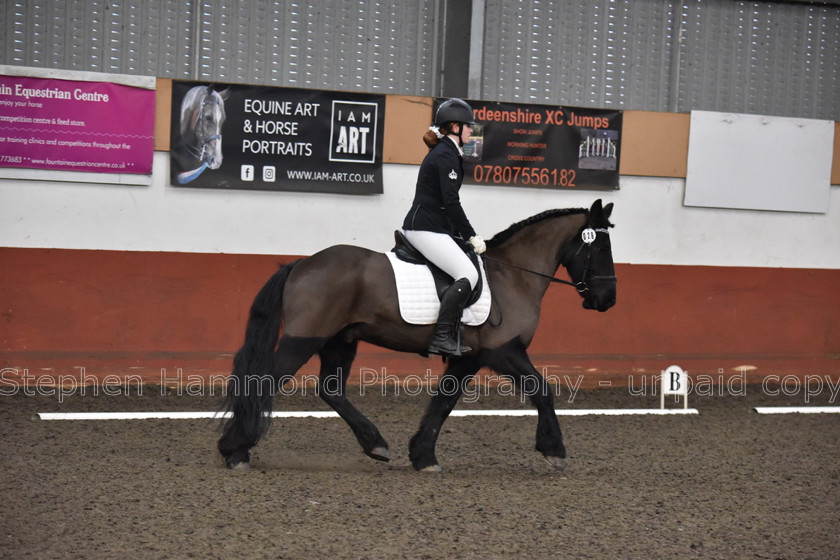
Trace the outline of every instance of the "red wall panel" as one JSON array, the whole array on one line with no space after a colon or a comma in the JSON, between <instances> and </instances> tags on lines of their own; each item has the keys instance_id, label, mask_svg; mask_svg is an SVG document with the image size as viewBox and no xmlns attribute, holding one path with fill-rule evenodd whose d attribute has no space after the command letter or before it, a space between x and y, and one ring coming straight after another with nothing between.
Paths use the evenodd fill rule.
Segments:
<instances>
[{"instance_id":1,"label":"red wall panel","mask_svg":"<svg viewBox=\"0 0 840 560\"><path fill-rule=\"evenodd\" d=\"M0 280L2 364L6 381L26 370L31 377L85 375L85 380L108 375L137 375L150 382L173 382L180 377L222 375L229 371L231 357L242 341L249 306L256 292L280 264L295 259L290 256L240 255L1 248L2 276ZM653 374L675 362L694 374L731 374L746 371L752 380L767 375L837 375L840 345L840 270L638 265L618 264L618 305L604 314L582 309L579 296L569 286L550 286L543 303L540 326L530 349L534 364L545 373L586 375L584 386L597 386L599 381L621 384L631 375ZM396 353L362 344L352 377L358 380L361 368L401 375L443 371L439 359ZM318 367L311 362L303 372L315 373Z\"/></svg>"}]
</instances>

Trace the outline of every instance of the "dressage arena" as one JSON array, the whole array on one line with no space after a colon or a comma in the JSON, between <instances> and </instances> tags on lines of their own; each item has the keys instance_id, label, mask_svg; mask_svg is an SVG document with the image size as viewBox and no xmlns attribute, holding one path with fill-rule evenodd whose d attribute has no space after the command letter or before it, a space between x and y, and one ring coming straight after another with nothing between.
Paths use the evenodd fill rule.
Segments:
<instances>
[{"instance_id":1,"label":"dressage arena","mask_svg":"<svg viewBox=\"0 0 840 560\"><path fill-rule=\"evenodd\" d=\"M0 4L0 264L0 559L535 559L700 559L835 560L840 557L840 14L839 1L497 0L139 2L28 0ZM477 125L464 150L460 203L476 232L485 240L483 314L465 328L461 358L423 357L438 311L434 289L407 291L386 258L412 201L435 108L452 96L469 101ZM255 445L264 402L250 389L276 389L271 427ZM397 309L398 293L429 313L422 324ZM444 392L447 382L476 375L456 404ZM668 379L688 396L663 395L660 372L681 373ZM226 387L232 386L234 419L221 429ZM346 395L370 423L341 399L342 374L349 374ZM548 397L522 392L551 390L562 439ZM267 372L296 376L280 388ZM315 395L320 373L330 394Z\"/></svg>"},{"instance_id":2,"label":"dressage arena","mask_svg":"<svg viewBox=\"0 0 840 560\"><path fill-rule=\"evenodd\" d=\"M364 456L346 426L339 418L278 418L255 452L250 471L228 471L214 451L217 422L205 420L41 420L35 415L46 412L213 411L218 397L193 396L149 385L132 394L74 393L59 403L57 396L17 395L0 397L0 419L4 434L0 555L12 558L227 558L244 556L268 558L737 558L829 559L838 557L837 506L840 501L840 414L757 414L754 406L803 405L802 394L786 397L781 387L749 385L737 388L737 395L690 397L696 415L652 416L559 416L569 451L566 470L553 471L533 449L534 416L448 418L437 449L443 473L415 473L407 459L407 443L429 398L425 391L414 396L370 389L352 399L375 422L391 445L392 463L378 463ZM568 392L558 397L558 410L659 408L658 396L632 396L618 389L578 391L570 404ZM518 397L487 389L455 410L529 409ZM326 411L318 397L302 392L278 400L277 411ZM829 404L829 392L811 396L809 406Z\"/></svg>"}]
</instances>

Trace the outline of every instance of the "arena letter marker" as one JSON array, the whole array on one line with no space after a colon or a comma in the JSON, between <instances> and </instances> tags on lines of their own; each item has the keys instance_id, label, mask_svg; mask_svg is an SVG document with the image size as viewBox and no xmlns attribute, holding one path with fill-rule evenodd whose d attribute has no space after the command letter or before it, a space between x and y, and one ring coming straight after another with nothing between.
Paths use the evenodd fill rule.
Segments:
<instances>
[{"instance_id":1,"label":"arena letter marker","mask_svg":"<svg viewBox=\"0 0 840 560\"><path fill-rule=\"evenodd\" d=\"M661 390L660 409L665 409L665 396L670 395L683 396L683 408L688 409L688 385L689 387L687 372L676 365L672 365L661 372Z\"/></svg>"}]
</instances>

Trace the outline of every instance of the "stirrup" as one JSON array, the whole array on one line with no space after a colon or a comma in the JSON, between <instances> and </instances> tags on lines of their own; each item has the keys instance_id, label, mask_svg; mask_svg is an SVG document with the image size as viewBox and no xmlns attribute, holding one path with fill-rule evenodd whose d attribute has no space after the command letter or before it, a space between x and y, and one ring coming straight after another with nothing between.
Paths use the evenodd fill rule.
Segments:
<instances>
[{"instance_id":1,"label":"stirrup","mask_svg":"<svg viewBox=\"0 0 840 560\"><path fill-rule=\"evenodd\" d=\"M451 348L445 348L438 346L433 342L429 344L427 350L429 354L438 354L436 355L459 357L466 353L470 352L472 348L468 346L464 346L457 344Z\"/></svg>"},{"instance_id":2,"label":"stirrup","mask_svg":"<svg viewBox=\"0 0 840 560\"><path fill-rule=\"evenodd\" d=\"M459 357L473 349L469 346L461 345L461 330L459 325L444 325L436 326L436 331L429 343L427 350L429 353L447 356Z\"/></svg>"}]
</instances>

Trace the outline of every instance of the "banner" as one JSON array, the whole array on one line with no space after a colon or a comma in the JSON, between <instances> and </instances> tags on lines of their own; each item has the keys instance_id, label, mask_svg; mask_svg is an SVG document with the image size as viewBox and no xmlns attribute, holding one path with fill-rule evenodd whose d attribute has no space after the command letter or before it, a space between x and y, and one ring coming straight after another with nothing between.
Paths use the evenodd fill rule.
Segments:
<instances>
[{"instance_id":1,"label":"banner","mask_svg":"<svg viewBox=\"0 0 840 560\"><path fill-rule=\"evenodd\" d=\"M175 186L364 194L382 194L382 144L385 97L380 95L230 84L218 85L203 83L174 81L172 91L171 164L171 182Z\"/></svg>"},{"instance_id":2,"label":"banner","mask_svg":"<svg viewBox=\"0 0 840 560\"><path fill-rule=\"evenodd\" d=\"M82 81L21 76L0 75L0 167L10 167L126 174L151 174L154 149L155 90L106 82Z\"/></svg>"},{"instance_id":3,"label":"banner","mask_svg":"<svg viewBox=\"0 0 840 560\"><path fill-rule=\"evenodd\" d=\"M478 124L469 143L464 148L465 183L494 186L514 186L557 189L619 189L618 177L622 111L494 102L469 101Z\"/></svg>"}]
</instances>

